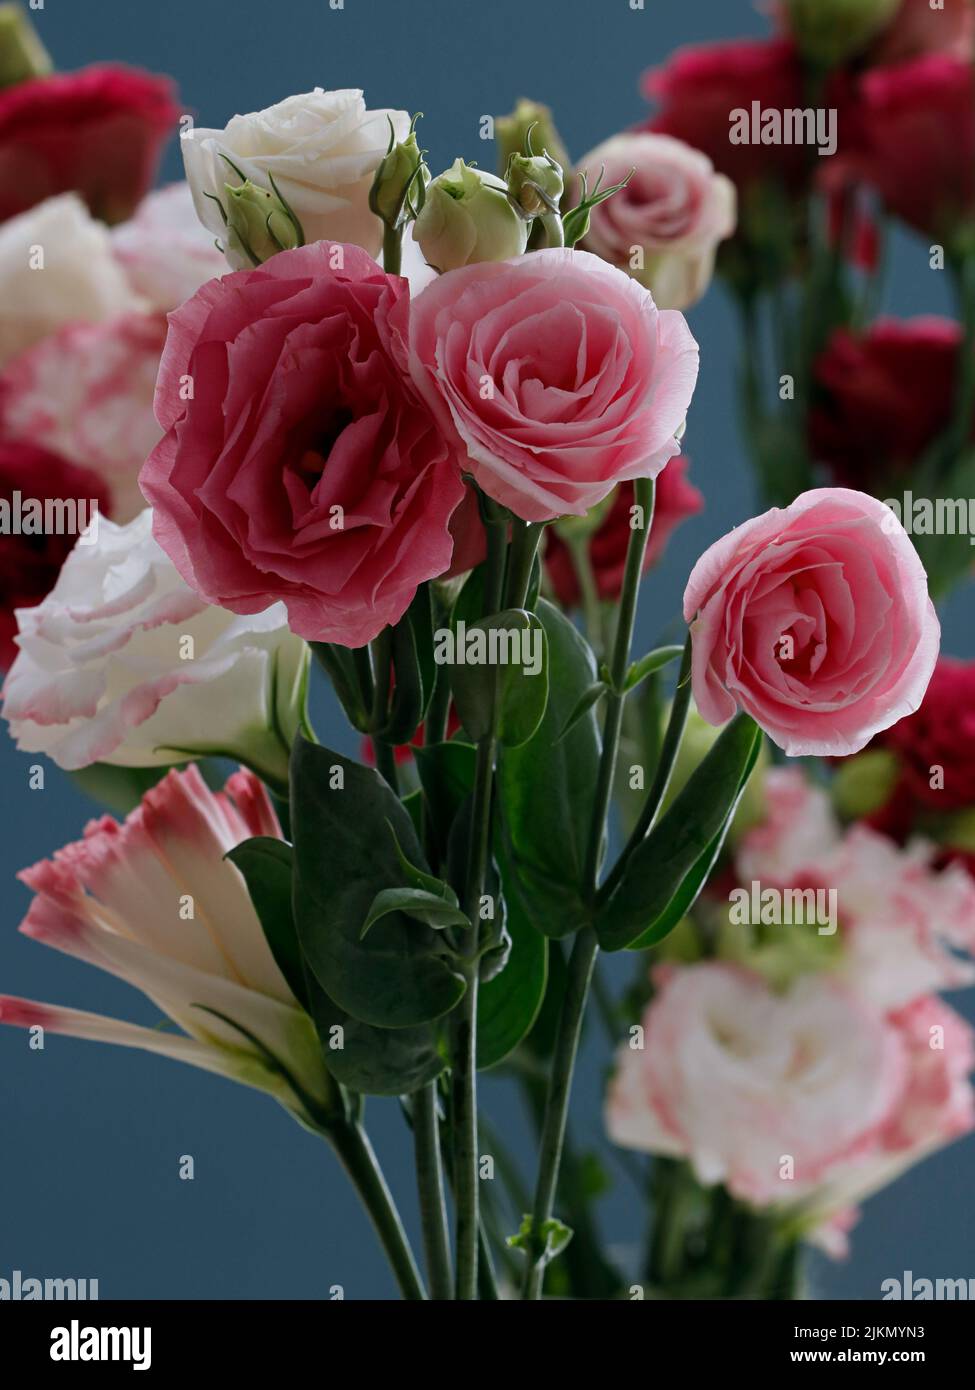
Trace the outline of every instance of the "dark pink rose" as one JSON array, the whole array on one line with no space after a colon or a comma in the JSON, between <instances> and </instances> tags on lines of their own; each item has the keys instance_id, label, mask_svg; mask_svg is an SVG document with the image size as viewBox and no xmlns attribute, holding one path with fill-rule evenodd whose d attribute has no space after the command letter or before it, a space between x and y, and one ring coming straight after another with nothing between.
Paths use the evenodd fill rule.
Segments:
<instances>
[{"instance_id":1,"label":"dark pink rose","mask_svg":"<svg viewBox=\"0 0 975 1390\"><path fill-rule=\"evenodd\" d=\"M707 550L694 567L684 594L684 617L691 626L693 645L692 685L697 708L708 723L721 726L742 708L791 756L853 754L875 735L919 707L938 656L941 629L927 590L926 575L911 540L890 509L865 493L826 487L802 494L787 509L774 509L737 527Z\"/></svg>"},{"instance_id":2,"label":"dark pink rose","mask_svg":"<svg viewBox=\"0 0 975 1390\"><path fill-rule=\"evenodd\" d=\"M93 215L112 224L130 217L155 180L162 144L173 130L180 111L173 81L122 65L98 65L77 72L29 79L0 92L0 221L6 220L57 194L75 190L85 199Z\"/></svg>"},{"instance_id":3,"label":"dark pink rose","mask_svg":"<svg viewBox=\"0 0 975 1390\"><path fill-rule=\"evenodd\" d=\"M860 102L854 137L831 176L859 178L877 192L892 212L924 235L932 235L949 242L960 224L975 219L975 80L971 63L948 54L935 54L892 67L877 68L865 74L860 84Z\"/></svg>"},{"instance_id":4,"label":"dark pink rose","mask_svg":"<svg viewBox=\"0 0 975 1390\"><path fill-rule=\"evenodd\" d=\"M536 523L568 514L583 515L623 480L657 475L680 448L677 439L693 393L698 369L698 349L681 312L658 311L649 292L619 270L585 251L545 250L505 262L479 263L446 273L426 288L413 304L410 334L410 366L415 380L447 430L455 434L468 456L464 463L484 492L525 520Z\"/></svg>"},{"instance_id":5,"label":"dark pink rose","mask_svg":"<svg viewBox=\"0 0 975 1390\"><path fill-rule=\"evenodd\" d=\"M156 393L156 417L166 433L141 471L141 488L154 507L154 534L188 584L209 601L246 615L284 600L293 631L309 639L361 646L403 615L420 583L448 570L454 546L448 523L465 494L457 459L402 367L409 322L409 282L384 273L364 250L340 243L318 242L274 256L261 267L211 281L172 315Z\"/></svg>"}]
</instances>

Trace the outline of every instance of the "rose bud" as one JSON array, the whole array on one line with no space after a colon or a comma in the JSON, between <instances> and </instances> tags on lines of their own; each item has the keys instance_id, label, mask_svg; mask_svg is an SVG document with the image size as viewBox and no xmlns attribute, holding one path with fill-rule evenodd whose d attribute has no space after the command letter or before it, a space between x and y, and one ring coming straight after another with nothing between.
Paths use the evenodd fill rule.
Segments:
<instances>
[{"instance_id":1,"label":"rose bud","mask_svg":"<svg viewBox=\"0 0 975 1390\"><path fill-rule=\"evenodd\" d=\"M11 86L31 78L49 74L54 70L51 58L19 3L0 4L0 88Z\"/></svg>"},{"instance_id":2,"label":"rose bud","mask_svg":"<svg viewBox=\"0 0 975 1390\"><path fill-rule=\"evenodd\" d=\"M450 168L432 181L426 191L424 206L414 226L414 235L427 262L442 272L481 262L506 260L523 254L526 249L529 223L510 202L504 181L491 174L469 167L459 157Z\"/></svg>"},{"instance_id":3,"label":"rose bud","mask_svg":"<svg viewBox=\"0 0 975 1390\"><path fill-rule=\"evenodd\" d=\"M225 185L227 204L227 259L238 268L254 267L261 264L280 251L294 248L303 244L304 238L300 225L275 193L261 188L248 180L236 187Z\"/></svg>"},{"instance_id":4,"label":"rose bud","mask_svg":"<svg viewBox=\"0 0 975 1390\"><path fill-rule=\"evenodd\" d=\"M391 136L390 148L378 167L370 193L369 204L373 213L390 228L399 228L409 219L411 204L415 211L422 207L426 188L430 181L430 175L417 142L415 128L411 128L406 138L398 142Z\"/></svg>"},{"instance_id":5,"label":"rose bud","mask_svg":"<svg viewBox=\"0 0 975 1390\"><path fill-rule=\"evenodd\" d=\"M495 137L498 148L501 168L506 168L512 155L526 154L530 130L532 148L546 152L565 170L571 169L571 160L552 118L551 110L546 106L523 98L518 102L514 112L505 117L498 117L495 123Z\"/></svg>"}]
</instances>

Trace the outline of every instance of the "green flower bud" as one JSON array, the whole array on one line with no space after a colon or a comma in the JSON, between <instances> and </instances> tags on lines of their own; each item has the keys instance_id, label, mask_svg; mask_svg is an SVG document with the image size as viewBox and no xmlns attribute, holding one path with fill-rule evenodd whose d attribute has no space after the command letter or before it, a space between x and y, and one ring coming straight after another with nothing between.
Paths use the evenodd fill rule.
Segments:
<instances>
[{"instance_id":1,"label":"green flower bud","mask_svg":"<svg viewBox=\"0 0 975 1390\"><path fill-rule=\"evenodd\" d=\"M833 802L839 817L848 821L863 819L879 810L887 803L899 779L899 764L896 755L889 750L873 749L845 759L840 764L831 786Z\"/></svg>"},{"instance_id":2,"label":"green flower bud","mask_svg":"<svg viewBox=\"0 0 975 1390\"><path fill-rule=\"evenodd\" d=\"M44 76L53 72L53 65L50 57L27 16L19 4L0 4L0 88L5 88L34 77Z\"/></svg>"},{"instance_id":3,"label":"green flower bud","mask_svg":"<svg viewBox=\"0 0 975 1390\"><path fill-rule=\"evenodd\" d=\"M495 176L468 166L458 158L451 167L432 181L426 191L424 205L414 225L414 236L428 264L443 272L477 262L505 260L523 254L526 248L529 224L510 201L505 183Z\"/></svg>"},{"instance_id":4,"label":"green flower bud","mask_svg":"<svg viewBox=\"0 0 975 1390\"><path fill-rule=\"evenodd\" d=\"M888 24L900 6L902 0L785 0L785 9L789 27L802 54L812 62L829 67L837 66L863 50Z\"/></svg>"},{"instance_id":5,"label":"green flower bud","mask_svg":"<svg viewBox=\"0 0 975 1390\"><path fill-rule=\"evenodd\" d=\"M509 193L525 214L531 217L542 216L550 213L558 215L560 202L564 189L563 169L549 155L533 156L515 154L511 156L506 172L506 180Z\"/></svg>"},{"instance_id":6,"label":"green flower bud","mask_svg":"<svg viewBox=\"0 0 975 1390\"><path fill-rule=\"evenodd\" d=\"M305 243L300 226L281 198L274 192L263 189L248 180L238 186L225 185L228 253L232 262L239 261L242 266L262 264L280 251L294 248Z\"/></svg>"},{"instance_id":7,"label":"green flower bud","mask_svg":"<svg viewBox=\"0 0 975 1390\"><path fill-rule=\"evenodd\" d=\"M571 168L571 161L553 120L551 110L544 105L522 98L518 102L514 112L505 117L498 117L495 122L495 138L499 153L499 172L505 172L513 155L528 155L528 135L531 130L531 150L547 153L563 170Z\"/></svg>"},{"instance_id":8,"label":"green flower bud","mask_svg":"<svg viewBox=\"0 0 975 1390\"><path fill-rule=\"evenodd\" d=\"M418 211L423 207L425 190L431 178L417 141L415 131L411 130L404 140L394 144L378 166L370 192L369 201L370 210L392 229L400 228L410 218L412 208Z\"/></svg>"}]
</instances>

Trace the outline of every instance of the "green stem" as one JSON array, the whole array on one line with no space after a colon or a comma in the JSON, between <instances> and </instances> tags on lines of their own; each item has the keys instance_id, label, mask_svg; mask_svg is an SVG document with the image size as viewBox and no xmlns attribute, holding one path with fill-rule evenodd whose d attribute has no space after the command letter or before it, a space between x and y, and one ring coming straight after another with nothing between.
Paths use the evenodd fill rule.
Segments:
<instances>
[{"instance_id":1,"label":"green stem","mask_svg":"<svg viewBox=\"0 0 975 1390\"><path fill-rule=\"evenodd\" d=\"M497 715L495 710L490 731L478 742L473 793L464 903L471 925L461 943L467 988L455 1016L453 1058L454 1178L456 1202L456 1299L470 1302L478 1297L479 1198L476 1054L480 901L489 861ZM506 548L506 524L494 519L486 524L488 549L483 600L485 616L498 612L502 602Z\"/></svg>"},{"instance_id":2,"label":"green stem","mask_svg":"<svg viewBox=\"0 0 975 1390\"><path fill-rule=\"evenodd\" d=\"M386 273L398 275L401 273L402 253L403 227L392 228L384 224L383 249L383 268Z\"/></svg>"},{"instance_id":3,"label":"green stem","mask_svg":"<svg viewBox=\"0 0 975 1390\"><path fill-rule=\"evenodd\" d=\"M638 819L624 849L599 892L597 902L604 902L614 890L623 874L628 858L652 828L669 785L687 720L692 689L690 678L692 651L691 637L688 633L669 721L651 787Z\"/></svg>"},{"instance_id":4,"label":"green stem","mask_svg":"<svg viewBox=\"0 0 975 1390\"><path fill-rule=\"evenodd\" d=\"M361 1125L355 1120L347 1120L329 1129L327 1134L371 1219L394 1273L403 1297L411 1301L425 1300L426 1294L402 1222L367 1135Z\"/></svg>"},{"instance_id":5,"label":"green stem","mask_svg":"<svg viewBox=\"0 0 975 1390\"><path fill-rule=\"evenodd\" d=\"M415 1160L422 1231L431 1296L435 1300L450 1300L453 1295L453 1288L448 1226L446 1212L439 1130L437 1085L435 1081L423 1087L414 1096L413 1125Z\"/></svg>"},{"instance_id":6,"label":"green stem","mask_svg":"<svg viewBox=\"0 0 975 1390\"><path fill-rule=\"evenodd\" d=\"M946 462L949 468L955 464L968 445L971 438L973 414L975 410L975 251L970 251L963 257L957 272L957 294L962 330L962 339L956 384L952 423L949 433L949 447Z\"/></svg>"},{"instance_id":7,"label":"green stem","mask_svg":"<svg viewBox=\"0 0 975 1390\"><path fill-rule=\"evenodd\" d=\"M544 1227L552 1218L575 1063L592 972L598 952L598 940L594 928L588 925L577 935L570 958L543 1124L539 1171L532 1217L532 1233L522 1288L522 1299L535 1300L541 1296L546 1259ZM630 532L619 611L610 670L612 688L607 696L602 748L589 836L584 881L593 899L596 895L601 854L615 773L625 700L624 683L629 661L643 563L653 518L655 490L652 480L638 479L634 486L636 504L643 508L644 525Z\"/></svg>"},{"instance_id":8,"label":"green stem","mask_svg":"<svg viewBox=\"0 0 975 1390\"><path fill-rule=\"evenodd\" d=\"M512 521L511 536L504 601L505 607L520 608L526 603L535 557L543 528L516 518Z\"/></svg>"}]
</instances>

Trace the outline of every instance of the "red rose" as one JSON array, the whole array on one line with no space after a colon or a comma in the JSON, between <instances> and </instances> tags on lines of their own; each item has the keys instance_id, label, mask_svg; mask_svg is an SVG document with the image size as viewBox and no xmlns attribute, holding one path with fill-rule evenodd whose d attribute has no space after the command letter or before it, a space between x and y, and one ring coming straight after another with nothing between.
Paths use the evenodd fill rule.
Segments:
<instances>
[{"instance_id":1,"label":"red rose","mask_svg":"<svg viewBox=\"0 0 975 1390\"><path fill-rule=\"evenodd\" d=\"M835 332L813 367L816 394L810 417L810 445L815 460L827 466L836 482L868 491L881 488L913 466L951 421L961 332L955 322L931 316L902 321L880 319L860 336L842 328Z\"/></svg>"},{"instance_id":2,"label":"red rose","mask_svg":"<svg viewBox=\"0 0 975 1390\"><path fill-rule=\"evenodd\" d=\"M99 513L108 515L108 490L103 480L88 470L74 465L55 454L23 441L0 440L0 508L3 514L0 529L0 669L7 669L18 652L13 640L18 632L14 609L34 606L47 596L77 538L75 532L58 534L52 529L38 535L15 534L18 519L27 520L24 508L29 500L73 500L90 504L97 501ZM85 525L91 520L90 509L83 517Z\"/></svg>"},{"instance_id":3,"label":"red rose","mask_svg":"<svg viewBox=\"0 0 975 1390\"><path fill-rule=\"evenodd\" d=\"M310 639L360 647L403 616L420 582L447 572L455 548L449 524L465 493L459 461L407 376L405 340L410 308L408 280L384 273L367 253L355 246L322 241L276 255L259 268L211 280L173 314L159 373L154 408L165 435L144 465L139 484L154 508L154 534L188 584L208 601L247 615L284 600L293 632Z\"/></svg>"},{"instance_id":4,"label":"red rose","mask_svg":"<svg viewBox=\"0 0 975 1390\"><path fill-rule=\"evenodd\" d=\"M661 109L642 128L673 135L708 155L719 172L728 175L741 189L758 180L773 178L791 187L804 183L810 163L810 148L800 145L731 144L730 137L730 113L737 108L751 112L751 103L758 100L763 110L805 108L802 67L794 43L790 39L744 40L689 47L679 50L666 65L644 74L643 93Z\"/></svg>"},{"instance_id":5,"label":"red rose","mask_svg":"<svg viewBox=\"0 0 975 1390\"><path fill-rule=\"evenodd\" d=\"M907 795L914 805L940 812L951 812L975 806L975 664L943 656L938 662L921 706L916 712L888 729L876 743L897 753L902 769L902 787L897 790ZM932 788L932 768L943 768L943 789Z\"/></svg>"},{"instance_id":6,"label":"red rose","mask_svg":"<svg viewBox=\"0 0 975 1390\"><path fill-rule=\"evenodd\" d=\"M172 80L124 66L102 65L72 73L29 79L0 92L0 222L14 216L57 194L74 190L84 198L95 216L111 224L128 218L154 182L162 146L180 113Z\"/></svg>"},{"instance_id":7,"label":"red rose","mask_svg":"<svg viewBox=\"0 0 975 1390\"><path fill-rule=\"evenodd\" d=\"M633 483L620 484L610 508L601 525L590 539L589 552L599 598L613 600L620 595L630 532L630 508L633 503ZM688 460L681 455L671 460L657 479L653 522L645 556L644 573L659 561L674 530L685 520L701 511L704 505L703 495L686 478ZM568 547L552 527L546 533L545 565L548 577L562 606L568 609L575 607L581 599L578 580Z\"/></svg>"},{"instance_id":8,"label":"red rose","mask_svg":"<svg viewBox=\"0 0 975 1390\"><path fill-rule=\"evenodd\" d=\"M852 141L831 175L858 178L874 189L892 212L920 232L949 242L959 223L975 218L975 80L971 63L947 54L933 54L908 63L871 70L860 81L858 115Z\"/></svg>"}]
</instances>

